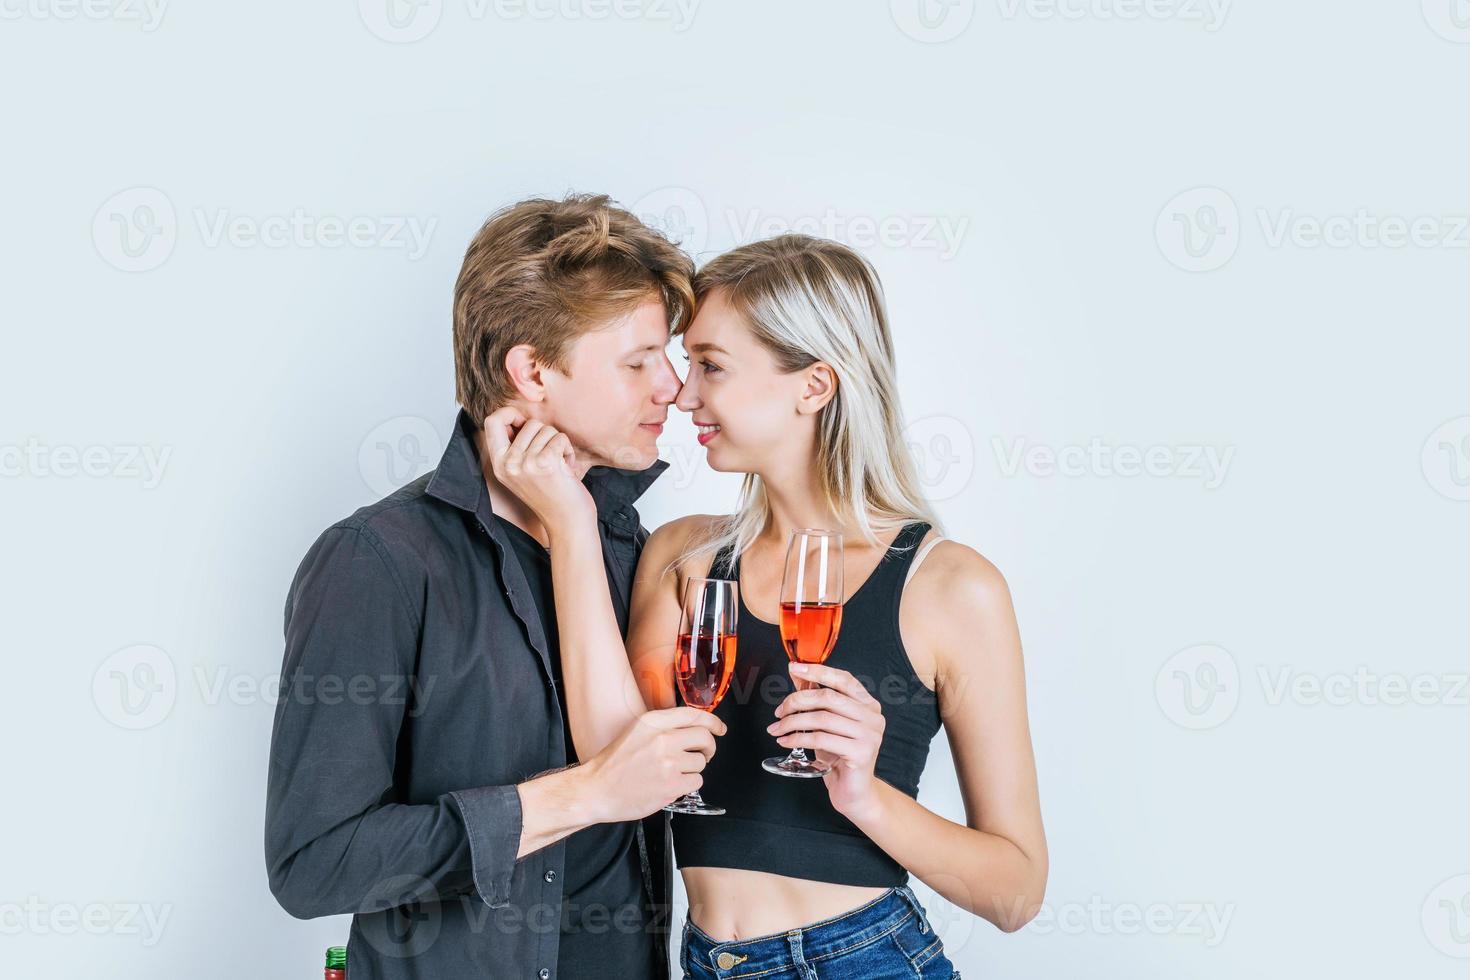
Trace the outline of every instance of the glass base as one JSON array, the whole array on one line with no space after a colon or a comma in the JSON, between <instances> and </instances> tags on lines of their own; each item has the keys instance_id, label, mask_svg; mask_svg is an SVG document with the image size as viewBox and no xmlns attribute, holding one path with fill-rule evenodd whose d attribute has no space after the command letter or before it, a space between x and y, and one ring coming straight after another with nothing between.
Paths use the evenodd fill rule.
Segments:
<instances>
[{"instance_id":1,"label":"glass base","mask_svg":"<svg viewBox=\"0 0 1470 980\"><path fill-rule=\"evenodd\" d=\"M727 812L724 808L713 806L707 803L696 793L691 793L665 806L663 810L675 813L698 815L722 815Z\"/></svg>"},{"instance_id":2,"label":"glass base","mask_svg":"<svg viewBox=\"0 0 1470 980\"><path fill-rule=\"evenodd\" d=\"M803 778L811 778L824 776L832 768L827 764L811 759L794 758L787 756L763 760L762 766L766 771L779 775Z\"/></svg>"}]
</instances>

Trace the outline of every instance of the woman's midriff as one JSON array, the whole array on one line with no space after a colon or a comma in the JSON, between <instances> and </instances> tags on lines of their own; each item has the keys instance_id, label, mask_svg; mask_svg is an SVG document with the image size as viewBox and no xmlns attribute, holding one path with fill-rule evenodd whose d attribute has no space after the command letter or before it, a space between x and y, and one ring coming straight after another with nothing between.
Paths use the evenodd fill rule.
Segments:
<instances>
[{"instance_id":1,"label":"woman's midriff","mask_svg":"<svg viewBox=\"0 0 1470 980\"><path fill-rule=\"evenodd\" d=\"M722 942L780 933L834 917L859 907L884 894L888 888L852 886L813 881L754 871L711 867L687 867L681 869L689 903L689 917L693 924L712 938Z\"/></svg>"}]
</instances>

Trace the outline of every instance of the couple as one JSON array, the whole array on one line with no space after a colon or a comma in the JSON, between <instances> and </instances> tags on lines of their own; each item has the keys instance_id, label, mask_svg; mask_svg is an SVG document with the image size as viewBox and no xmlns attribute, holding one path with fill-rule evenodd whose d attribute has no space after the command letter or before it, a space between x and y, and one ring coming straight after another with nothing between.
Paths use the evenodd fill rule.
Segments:
<instances>
[{"instance_id":1,"label":"couple","mask_svg":"<svg viewBox=\"0 0 1470 980\"><path fill-rule=\"evenodd\" d=\"M907 879L914 874L950 902L1011 932L1039 910L1047 869L1016 622L1003 576L973 549L940 537L901 435L893 352L878 278L867 261L838 243L793 234L740 247L695 270L688 256L604 196L522 201L490 217L468 248L453 306L458 422L437 470L325 530L305 556L286 598L283 688L271 738L265 838L270 887L283 908L299 918L351 913L350 978L668 978L673 869L677 859L691 906L677 955L685 978L874 978L958 976ZM838 641L825 665L789 665L775 625L788 535L810 526L843 532L847 601ZM715 712L677 705L672 668L683 586L693 577L739 582L737 678ZM655 445L671 404L693 416L712 469L747 474L735 514L683 517L647 534L633 504L665 468ZM950 743L968 821L956 824L915 800L931 739L943 727ZM801 746L832 767L821 779L786 779L763 772L759 760ZM701 786L726 816L668 815L663 806ZM665 353L672 332L690 361L682 382Z\"/></svg>"}]
</instances>

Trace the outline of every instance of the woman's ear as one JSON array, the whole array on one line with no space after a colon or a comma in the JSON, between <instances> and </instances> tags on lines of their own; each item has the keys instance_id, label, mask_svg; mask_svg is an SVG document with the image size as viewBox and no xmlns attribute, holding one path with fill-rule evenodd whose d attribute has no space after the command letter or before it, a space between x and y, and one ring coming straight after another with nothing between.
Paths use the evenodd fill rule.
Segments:
<instances>
[{"instance_id":1,"label":"woman's ear","mask_svg":"<svg viewBox=\"0 0 1470 980\"><path fill-rule=\"evenodd\" d=\"M505 368L512 384L523 401L538 403L545 400L546 390L542 374L543 368L537 360L534 348L527 343L511 348L505 355Z\"/></svg>"},{"instance_id":2,"label":"woman's ear","mask_svg":"<svg viewBox=\"0 0 1470 980\"><path fill-rule=\"evenodd\" d=\"M818 361L805 369L805 382L798 406L798 414L815 414L828 404L836 394L838 381L835 373L826 362Z\"/></svg>"}]
</instances>

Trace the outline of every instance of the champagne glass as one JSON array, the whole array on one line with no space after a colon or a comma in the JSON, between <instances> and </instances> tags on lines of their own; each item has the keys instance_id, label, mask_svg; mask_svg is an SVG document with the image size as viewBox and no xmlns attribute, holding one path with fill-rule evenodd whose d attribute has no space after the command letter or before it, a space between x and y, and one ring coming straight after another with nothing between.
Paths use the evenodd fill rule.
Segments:
<instances>
[{"instance_id":1,"label":"champagne glass","mask_svg":"<svg viewBox=\"0 0 1470 980\"><path fill-rule=\"evenodd\" d=\"M686 705L713 712L729 688L736 657L738 616L738 585L734 581L692 578L685 585L674 668L676 685ZM676 814L719 815L727 812L722 808L707 804L695 790L663 808Z\"/></svg>"},{"instance_id":2,"label":"champagne glass","mask_svg":"<svg viewBox=\"0 0 1470 980\"><path fill-rule=\"evenodd\" d=\"M824 663L837 641L842 619L843 587L843 535L834 531L818 529L799 529L792 532L787 551L781 591L780 634L791 662ZM804 749L796 747L786 757L763 760L763 768L775 774L794 777L819 777L830 771L830 765L808 757ZM795 684L798 690L819 686L796 679Z\"/></svg>"}]
</instances>

